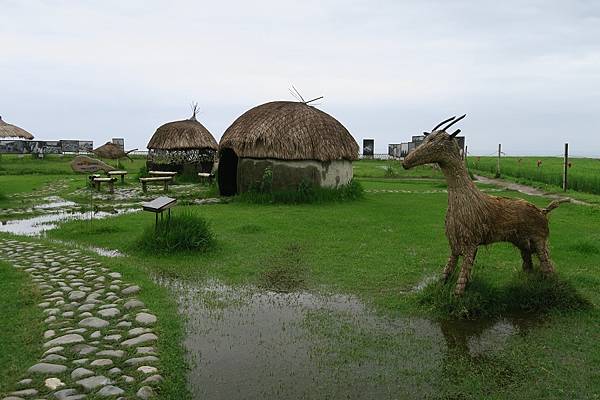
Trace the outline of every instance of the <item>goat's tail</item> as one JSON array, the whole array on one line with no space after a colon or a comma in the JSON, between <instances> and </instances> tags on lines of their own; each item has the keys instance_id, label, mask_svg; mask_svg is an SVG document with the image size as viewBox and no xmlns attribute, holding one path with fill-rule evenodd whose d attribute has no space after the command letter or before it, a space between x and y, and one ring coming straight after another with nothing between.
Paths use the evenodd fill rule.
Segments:
<instances>
[{"instance_id":1,"label":"goat's tail","mask_svg":"<svg viewBox=\"0 0 600 400\"><path fill-rule=\"evenodd\" d=\"M546 215L556 208L558 208L561 203L570 202L570 199L566 198L567 199L561 199L552 201L547 207L542 209L542 213L545 215Z\"/></svg>"}]
</instances>

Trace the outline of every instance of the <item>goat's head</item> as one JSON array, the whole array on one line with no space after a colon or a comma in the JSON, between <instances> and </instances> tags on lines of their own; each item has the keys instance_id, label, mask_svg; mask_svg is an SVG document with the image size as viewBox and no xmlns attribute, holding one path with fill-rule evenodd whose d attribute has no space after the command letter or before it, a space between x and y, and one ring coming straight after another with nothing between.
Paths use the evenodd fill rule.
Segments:
<instances>
[{"instance_id":1,"label":"goat's head","mask_svg":"<svg viewBox=\"0 0 600 400\"><path fill-rule=\"evenodd\" d=\"M449 135L446 130L466 116L466 114L458 118L453 117L443 121L434 127L430 133L424 132L425 137L422 143L415 149L406 156L402 164L404 169L408 169L420 165L432 163L445 164L460 158L460 150L457 143L454 139L460 132L460 128Z\"/></svg>"}]
</instances>

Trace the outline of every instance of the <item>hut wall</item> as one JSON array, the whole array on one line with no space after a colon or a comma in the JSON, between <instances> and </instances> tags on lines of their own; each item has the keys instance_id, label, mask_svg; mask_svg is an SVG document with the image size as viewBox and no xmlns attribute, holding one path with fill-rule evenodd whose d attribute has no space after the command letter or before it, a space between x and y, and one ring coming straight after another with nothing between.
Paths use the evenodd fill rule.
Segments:
<instances>
[{"instance_id":1,"label":"hut wall","mask_svg":"<svg viewBox=\"0 0 600 400\"><path fill-rule=\"evenodd\" d=\"M267 168L271 168L273 172L272 185L272 190L279 190L295 188L303 182L307 182L317 186L334 188L349 183L353 176L352 161L340 160L325 162L310 160L286 160L242 158L238 164L237 176L238 192L245 192L260 184L263 178L264 172Z\"/></svg>"}]
</instances>

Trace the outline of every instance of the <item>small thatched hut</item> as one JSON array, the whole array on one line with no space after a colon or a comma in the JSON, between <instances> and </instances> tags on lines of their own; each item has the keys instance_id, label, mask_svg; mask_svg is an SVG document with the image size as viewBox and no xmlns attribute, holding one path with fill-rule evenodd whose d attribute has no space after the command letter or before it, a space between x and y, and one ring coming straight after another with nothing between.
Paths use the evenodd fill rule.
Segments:
<instances>
[{"instance_id":1,"label":"small thatched hut","mask_svg":"<svg viewBox=\"0 0 600 400\"><path fill-rule=\"evenodd\" d=\"M262 182L266 168L270 168L272 172L272 190L296 188L302 183L325 187L336 187L347 183L353 178L352 161L358 157L359 146L346 128L338 121L328 114L303 102L275 101L254 107L235 120L222 136L219 146L219 169L218 178L221 195L232 195L249 190Z\"/></svg>"},{"instance_id":2,"label":"small thatched hut","mask_svg":"<svg viewBox=\"0 0 600 400\"><path fill-rule=\"evenodd\" d=\"M147 145L148 151L147 166L149 170L168 170L183 173L212 172L218 145L211 133L196 119L197 108L194 107L191 119L166 123L158 128Z\"/></svg>"},{"instance_id":3,"label":"small thatched hut","mask_svg":"<svg viewBox=\"0 0 600 400\"><path fill-rule=\"evenodd\" d=\"M101 158L114 159L120 159L126 157L131 159L128 154L129 153L136 150L131 150L126 152L122 150L119 146L111 142L108 142L103 145L91 151L96 155Z\"/></svg>"},{"instance_id":4,"label":"small thatched hut","mask_svg":"<svg viewBox=\"0 0 600 400\"><path fill-rule=\"evenodd\" d=\"M35 137L32 134L23 129L11 124L4 122L0 115L0 138L19 138L24 139L31 140Z\"/></svg>"}]
</instances>

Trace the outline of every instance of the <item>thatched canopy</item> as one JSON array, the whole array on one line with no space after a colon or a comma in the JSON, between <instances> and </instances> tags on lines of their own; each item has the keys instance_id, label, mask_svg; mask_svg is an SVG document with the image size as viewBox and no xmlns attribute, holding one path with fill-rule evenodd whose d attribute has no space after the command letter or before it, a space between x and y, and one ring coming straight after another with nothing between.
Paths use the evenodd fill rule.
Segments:
<instances>
[{"instance_id":1,"label":"thatched canopy","mask_svg":"<svg viewBox=\"0 0 600 400\"><path fill-rule=\"evenodd\" d=\"M342 160L353 160L357 159L359 148L353 137L341 123L328 114L302 102L276 101L254 107L239 117L234 122L225 132L220 141L220 148L230 148L234 150L238 157L257 158L269 158L287 160L317 160L321 161Z\"/></svg>"},{"instance_id":2,"label":"thatched canopy","mask_svg":"<svg viewBox=\"0 0 600 400\"><path fill-rule=\"evenodd\" d=\"M218 145L212 134L196 119L196 110L194 107L194 114L190 119L166 123L158 128L146 147L151 150L176 150L199 149L211 149L217 151Z\"/></svg>"},{"instance_id":3,"label":"thatched canopy","mask_svg":"<svg viewBox=\"0 0 600 400\"><path fill-rule=\"evenodd\" d=\"M0 138L19 138L31 140L35 137L32 134L23 129L11 124L4 122L0 116Z\"/></svg>"},{"instance_id":4,"label":"thatched canopy","mask_svg":"<svg viewBox=\"0 0 600 400\"><path fill-rule=\"evenodd\" d=\"M91 151L97 156L102 158L113 159L119 159L125 157L127 157L127 153L123 151L120 147L111 142L108 142L103 145Z\"/></svg>"}]
</instances>

